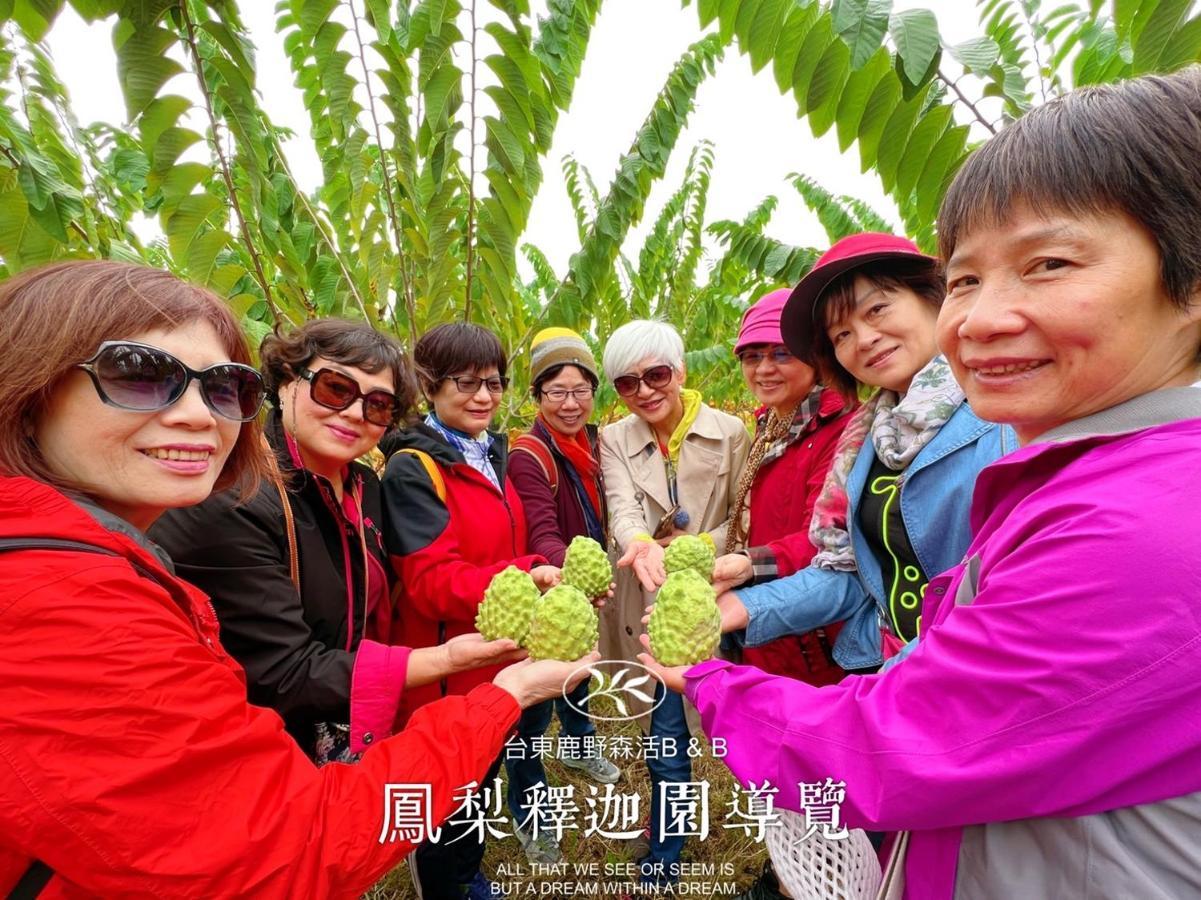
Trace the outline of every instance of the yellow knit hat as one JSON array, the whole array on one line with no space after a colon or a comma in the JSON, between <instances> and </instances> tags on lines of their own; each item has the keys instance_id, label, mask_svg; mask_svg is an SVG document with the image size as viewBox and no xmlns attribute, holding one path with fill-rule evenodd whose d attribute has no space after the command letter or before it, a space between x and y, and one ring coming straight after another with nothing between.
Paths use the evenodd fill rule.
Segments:
<instances>
[{"instance_id":1,"label":"yellow knit hat","mask_svg":"<svg viewBox=\"0 0 1201 900\"><path fill-rule=\"evenodd\" d=\"M591 352L581 336L570 329L561 327L551 327L540 330L532 339L530 353L531 385L537 384L541 375L551 368L567 364L574 365L590 374L599 382L596 362Z\"/></svg>"}]
</instances>

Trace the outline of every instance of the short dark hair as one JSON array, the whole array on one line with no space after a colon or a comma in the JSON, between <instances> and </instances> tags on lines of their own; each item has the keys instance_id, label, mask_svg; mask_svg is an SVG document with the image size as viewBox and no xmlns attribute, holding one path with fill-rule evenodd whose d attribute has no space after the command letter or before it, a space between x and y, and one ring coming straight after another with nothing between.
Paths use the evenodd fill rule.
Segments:
<instances>
[{"instance_id":1,"label":"short dark hair","mask_svg":"<svg viewBox=\"0 0 1201 900\"><path fill-rule=\"evenodd\" d=\"M393 375L394 392L399 402L399 419L403 421L411 412L417 393L416 378L411 364L400 343L395 339L378 331L367 322L334 318L322 318L309 321L289 332L265 336L260 347L261 366L269 397L274 405L278 405L280 388L299 377L301 371L315 358L319 357L374 374L387 369Z\"/></svg>"},{"instance_id":2,"label":"short dark hair","mask_svg":"<svg viewBox=\"0 0 1201 900\"><path fill-rule=\"evenodd\" d=\"M582 367L571 363L563 363L552 367L539 374L538 378L531 384L531 394L534 399L538 399L542 392L542 385L558 376L566 367L575 367L595 391L599 385L599 381L596 375Z\"/></svg>"},{"instance_id":3,"label":"short dark hair","mask_svg":"<svg viewBox=\"0 0 1201 900\"><path fill-rule=\"evenodd\" d=\"M500 340L492 330L470 323L457 322L438 325L420 337L414 348L414 358L418 373L428 393L432 394L443 380L453 374L463 372L481 372L494 366L502 377L507 371L507 357Z\"/></svg>"},{"instance_id":4,"label":"short dark hair","mask_svg":"<svg viewBox=\"0 0 1201 900\"><path fill-rule=\"evenodd\" d=\"M1058 211L1077 215L1120 210L1142 223L1159 246L1163 287L1176 307L1185 308L1201 279L1201 110L1201 66L1194 65L1170 75L1147 75L1119 83L1078 89L1033 110L1011 124L973 153L959 170L943 201L938 222L941 257L949 260L961 235L976 226L1003 223L1016 201L1024 202L1038 213Z\"/></svg>"},{"instance_id":5,"label":"short dark hair","mask_svg":"<svg viewBox=\"0 0 1201 900\"><path fill-rule=\"evenodd\" d=\"M863 277L881 290L909 289L937 311L945 299L945 280L939 265L929 260L890 259L866 264L840 275L828 285L815 302L812 314L814 323L811 350L813 360L824 383L849 399L854 397L858 386L854 376L839 363L828 330L829 326L850 314L856 306L854 282L857 277Z\"/></svg>"}]
</instances>

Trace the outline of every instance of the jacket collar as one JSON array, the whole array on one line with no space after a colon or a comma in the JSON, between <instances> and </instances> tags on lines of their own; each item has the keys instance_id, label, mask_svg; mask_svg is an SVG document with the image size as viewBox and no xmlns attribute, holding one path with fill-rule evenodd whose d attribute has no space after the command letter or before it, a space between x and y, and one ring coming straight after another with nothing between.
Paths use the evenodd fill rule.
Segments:
<instances>
[{"instance_id":1,"label":"jacket collar","mask_svg":"<svg viewBox=\"0 0 1201 900\"><path fill-rule=\"evenodd\" d=\"M1201 390L1194 386L1161 389L1144 394L1094 414L1060 425L1036 437L1031 443L1058 443L1092 437L1125 434L1176 421L1201 417Z\"/></svg>"},{"instance_id":2,"label":"jacket collar","mask_svg":"<svg viewBox=\"0 0 1201 900\"><path fill-rule=\"evenodd\" d=\"M719 441L723 440L723 433L714 411L706 404L702 403L692 427L685 437L685 442L695 438ZM657 446L657 440L650 425L640 418L631 413L630 417L633 421L626 438L626 450L628 456L635 456L642 452L649 446Z\"/></svg>"},{"instance_id":3,"label":"jacket collar","mask_svg":"<svg viewBox=\"0 0 1201 900\"><path fill-rule=\"evenodd\" d=\"M387 459L402 449L416 449L427 454L438 463L447 467L462 465L470 469L462 453L445 441L440 433L421 422L417 422L386 435L379 445ZM504 484L508 441L506 435L489 430L493 439L488 454L503 487Z\"/></svg>"}]
</instances>

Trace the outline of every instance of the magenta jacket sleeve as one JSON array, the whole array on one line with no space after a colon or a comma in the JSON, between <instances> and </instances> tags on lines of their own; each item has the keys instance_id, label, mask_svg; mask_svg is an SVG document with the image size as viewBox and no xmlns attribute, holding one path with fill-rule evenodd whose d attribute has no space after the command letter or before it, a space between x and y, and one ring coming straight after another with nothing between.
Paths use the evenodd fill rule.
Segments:
<instances>
[{"instance_id":1,"label":"magenta jacket sleeve","mask_svg":"<svg viewBox=\"0 0 1201 900\"><path fill-rule=\"evenodd\" d=\"M407 665L411 649L403 646L394 646L364 639L357 649L351 680L350 713L350 748L352 752L361 753L374 742L391 734L399 709L407 672Z\"/></svg>"},{"instance_id":2,"label":"magenta jacket sleeve","mask_svg":"<svg viewBox=\"0 0 1201 900\"><path fill-rule=\"evenodd\" d=\"M879 675L855 677L822 688L713 660L688 671L686 693L699 710L706 733L728 741L727 765L741 781L769 779L780 788L779 806L798 809L798 782L819 782L828 777L847 782L843 818L850 826L920 830L1033 817L1074 817L1201 791L1201 689L1189 673L1201 670L1201 620L1195 600L1201 593L1201 539L1165 522L1161 528L1105 508L1065 506L1056 509L1054 526L1026 533L981 560L978 590L969 604L954 601L964 566L930 582L921 641L904 662ZM1178 541L1163 541L1165 527L1178 534Z\"/></svg>"}]
</instances>

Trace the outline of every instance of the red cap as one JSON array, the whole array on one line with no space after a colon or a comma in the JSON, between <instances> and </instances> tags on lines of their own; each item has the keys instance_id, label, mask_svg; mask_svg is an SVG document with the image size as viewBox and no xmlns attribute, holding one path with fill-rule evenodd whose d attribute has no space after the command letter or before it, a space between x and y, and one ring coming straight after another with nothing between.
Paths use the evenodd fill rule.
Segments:
<instances>
[{"instance_id":1,"label":"red cap","mask_svg":"<svg viewBox=\"0 0 1201 900\"><path fill-rule=\"evenodd\" d=\"M814 330L813 311L817 300L828 286L841 275L867 264L888 259L928 261L932 266L938 263L936 259L925 254L909 239L890 234L867 232L849 236L839 241L823 254L792 291L784 307L781 318L782 341L798 359L812 362L812 343Z\"/></svg>"}]
</instances>

